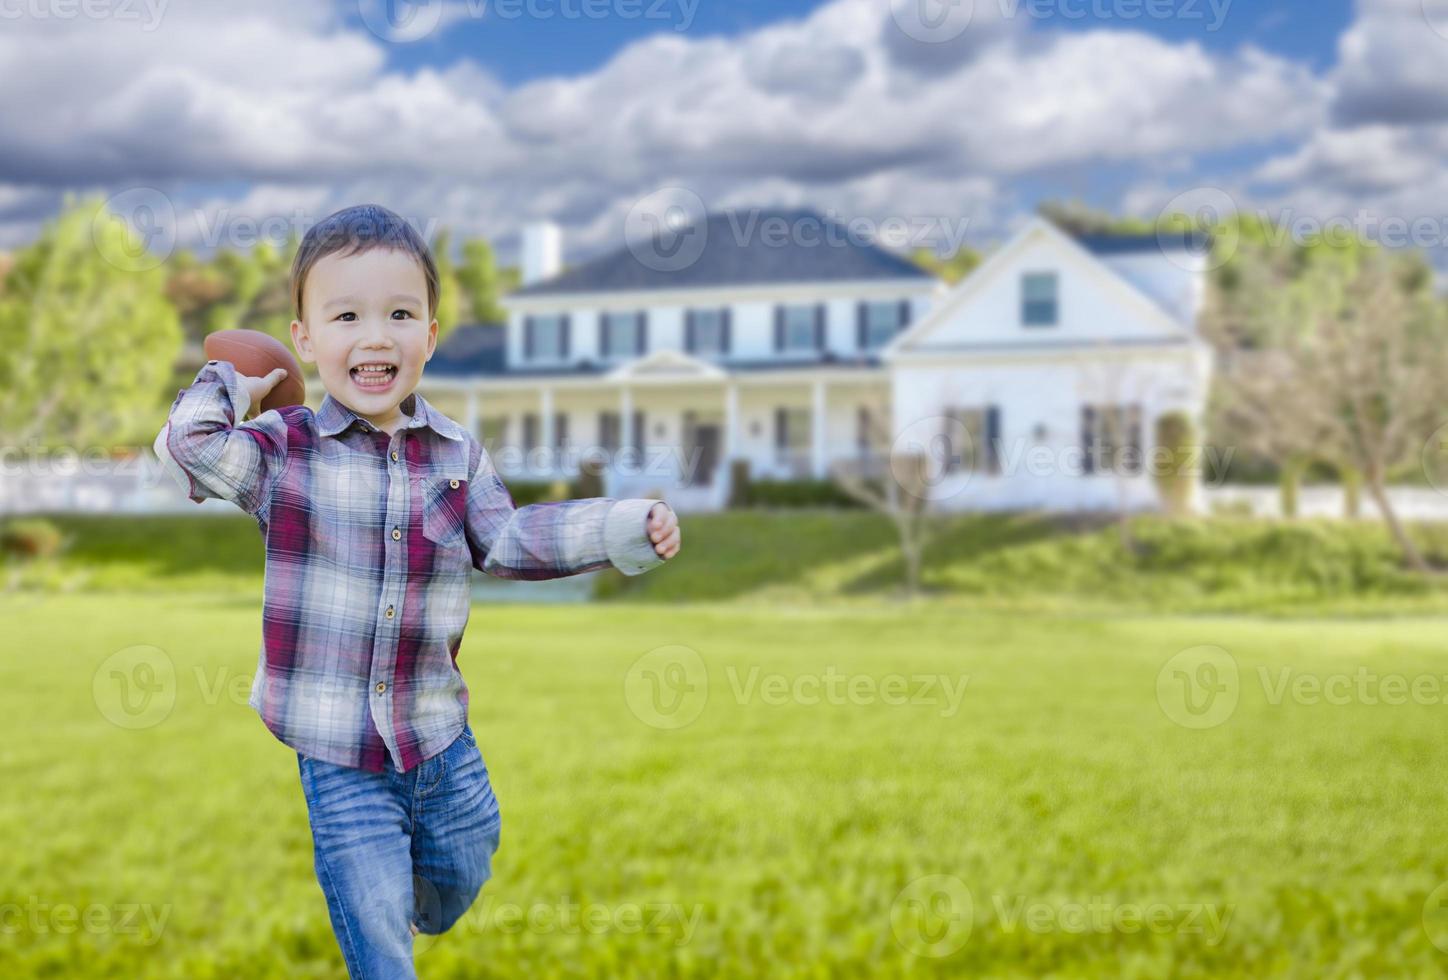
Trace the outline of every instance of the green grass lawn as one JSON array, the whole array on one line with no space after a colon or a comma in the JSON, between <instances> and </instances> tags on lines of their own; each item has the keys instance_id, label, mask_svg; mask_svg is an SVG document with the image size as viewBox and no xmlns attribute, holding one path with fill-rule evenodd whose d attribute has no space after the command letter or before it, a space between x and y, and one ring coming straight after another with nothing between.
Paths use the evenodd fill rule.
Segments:
<instances>
[{"instance_id":1,"label":"green grass lawn","mask_svg":"<svg viewBox=\"0 0 1448 980\"><path fill-rule=\"evenodd\" d=\"M504 812L494 880L453 932L418 943L423 977L692 976L1439 976L1448 962L1424 929L1425 901L1448 876L1443 621L1342 621L967 614L931 603L911 609L619 603L569 608L476 607L460 659L474 695L472 718ZM260 632L256 593L113 594L3 599L7 640L0 670L3 849L0 854L0 977L339 977L344 974L311 864L310 839L294 759L244 703ZM1212 644L1234 657L1241 693L1231 717L1205 730L1171 697L1176 654ZM167 718L136 731L119 726L111 655L136 644L159 647L174 670ZM1315 680L1356 676L1361 670L1439 685L1406 705L1312 697ZM677 701L653 702L639 670L691 664L695 652L703 671ZM1133 929L1137 908L1155 927Z\"/></svg>"}]
</instances>

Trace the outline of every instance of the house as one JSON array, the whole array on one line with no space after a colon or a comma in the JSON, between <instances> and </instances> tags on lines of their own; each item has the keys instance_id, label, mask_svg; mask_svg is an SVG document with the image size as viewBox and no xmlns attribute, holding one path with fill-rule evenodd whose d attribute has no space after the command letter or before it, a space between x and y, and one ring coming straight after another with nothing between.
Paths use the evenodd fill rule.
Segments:
<instances>
[{"instance_id":1,"label":"house","mask_svg":"<svg viewBox=\"0 0 1448 980\"><path fill-rule=\"evenodd\" d=\"M1156 452L1157 423L1166 415L1181 413L1201 433L1212 363L1210 347L1197 335L1197 320L1205 294L1209 242L1197 235L1072 237L1044 219L1035 219L881 352L890 376L897 451L916 445L934 449L928 494L935 503L959 509L1142 510L1159 506L1155 475L1183 466L1194 479L1190 506L1199 507L1201 458Z\"/></svg>"},{"instance_id":2,"label":"house","mask_svg":"<svg viewBox=\"0 0 1448 980\"><path fill-rule=\"evenodd\" d=\"M611 496L660 495L682 510L719 508L727 501L731 459L746 461L752 478L827 478L836 465L883 461L890 453L915 449L931 460L930 494L941 507L1078 509L1155 506L1155 489L1140 460L1151 451L1155 420L1165 412L1202 413L1210 360L1195 331L1206 261L1191 239L1075 239L1044 220L1034 220L953 290L904 259L811 211L752 211L715 213L677 233L685 262L626 246L564 272L556 225L525 228L522 286L506 298L507 324L460 327L437 352L423 379L423 392L482 438L505 481L575 476L585 459L605 461L605 492Z\"/></svg>"}]
</instances>

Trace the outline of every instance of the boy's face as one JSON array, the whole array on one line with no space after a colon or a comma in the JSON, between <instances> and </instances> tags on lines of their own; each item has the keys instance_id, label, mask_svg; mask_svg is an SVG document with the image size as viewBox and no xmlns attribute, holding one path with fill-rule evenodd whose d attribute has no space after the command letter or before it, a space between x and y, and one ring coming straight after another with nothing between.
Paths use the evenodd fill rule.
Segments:
<instances>
[{"instance_id":1,"label":"boy's face","mask_svg":"<svg viewBox=\"0 0 1448 980\"><path fill-rule=\"evenodd\" d=\"M379 248L354 255L330 254L317 261L308 274L303 293L304 320L291 322L293 341L303 362L316 363L324 387L333 397L381 428L399 416L398 405L414 390L435 347L438 324L428 311L426 280L420 264L408 254L398 250Z\"/></svg>"}]
</instances>

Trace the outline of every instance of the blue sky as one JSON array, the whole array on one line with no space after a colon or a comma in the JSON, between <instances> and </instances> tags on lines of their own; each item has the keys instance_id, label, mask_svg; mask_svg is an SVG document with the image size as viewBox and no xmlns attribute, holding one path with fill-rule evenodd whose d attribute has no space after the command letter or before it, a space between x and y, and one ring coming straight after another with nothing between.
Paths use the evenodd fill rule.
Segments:
<instances>
[{"instance_id":1,"label":"blue sky","mask_svg":"<svg viewBox=\"0 0 1448 980\"><path fill-rule=\"evenodd\" d=\"M401 69L471 57L484 64L504 82L515 84L554 74L570 75L597 69L627 44L649 34L677 31L682 18L620 17L590 20L560 16L549 19L485 16L420 44L393 47L391 61ZM1138 30L1178 42L1195 42L1224 51L1247 43L1324 68L1335 59L1337 40L1352 17L1352 0L1232 0L1217 30L1204 29L1214 20L1207 0L1194 7L1182 5L1183 17L1131 16L1130 7L1112 21L1093 16L1090 2L1083 0L1039 21L1051 30L1083 32L1110 26ZM690 33L734 37L772 23L801 17L824 5L820 0L730 0L726 3L701 1L689 26ZM995 5L1003 0L976 0Z\"/></svg>"},{"instance_id":2,"label":"blue sky","mask_svg":"<svg viewBox=\"0 0 1448 980\"><path fill-rule=\"evenodd\" d=\"M193 247L246 246L248 227L296 229L357 201L384 202L424 227L492 238L506 257L523 223L544 218L560 223L571 260L618 244L629 217L643 209L805 206L842 217L913 225L909 243L937 247L998 242L1046 200L1078 199L1108 211L1150 218L1164 210L1221 206L1298 222L1354 220L1367 232L1425 218L1435 224L1416 242L1443 254L1448 147L1448 0L953 0L943 34L931 34L918 19L949 0L394 0L190 0L144 0L148 20L120 15L138 4L99 0L101 15L86 19L28 15L5 20L0 56L0 249L30 240L69 192L148 200L173 213L176 239ZM395 26L409 15L432 30L407 38Z\"/></svg>"}]
</instances>

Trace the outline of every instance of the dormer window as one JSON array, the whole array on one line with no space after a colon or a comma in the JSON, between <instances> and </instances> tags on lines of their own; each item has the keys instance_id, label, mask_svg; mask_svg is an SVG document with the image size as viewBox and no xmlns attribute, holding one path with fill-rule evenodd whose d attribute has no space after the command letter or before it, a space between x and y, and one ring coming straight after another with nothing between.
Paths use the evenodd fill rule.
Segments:
<instances>
[{"instance_id":1,"label":"dormer window","mask_svg":"<svg viewBox=\"0 0 1448 980\"><path fill-rule=\"evenodd\" d=\"M685 331L685 350L693 354L716 355L729 353L730 343L730 312L728 308L693 309L686 312Z\"/></svg>"},{"instance_id":2,"label":"dormer window","mask_svg":"<svg viewBox=\"0 0 1448 980\"><path fill-rule=\"evenodd\" d=\"M775 336L775 349L779 351L797 352L822 350L824 346L824 304L782 306L776 307Z\"/></svg>"},{"instance_id":3,"label":"dormer window","mask_svg":"<svg viewBox=\"0 0 1448 980\"><path fill-rule=\"evenodd\" d=\"M605 313L600 320L600 353L605 358L629 357L646 353L645 316L642 312L626 312L624 313Z\"/></svg>"},{"instance_id":4,"label":"dormer window","mask_svg":"<svg viewBox=\"0 0 1448 980\"><path fill-rule=\"evenodd\" d=\"M567 359L569 350L569 317L565 315L526 316L524 323L524 359L531 361L555 361Z\"/></svg>"},{"instance_id":5,"label":"dormer window","mask_svg":"<svg viewBox=\"0 0 1448 980\"><path fill-rule=\"evenodd\" d=\"M1045 327L1057 325L1059 313L1058 292L1059 288L1058 275L1053 272L1026 273L1022 278L1022 325L1029 327Z\"/></svg>"},{"instance_id":6,"label":"dormer window","mask_svg":"<svg viewBox=\"0 0 1448 980\"><path fill-rule=\"evenodd\" d=\"M885 345L908 324L910 315L910 301L885 301L881 302L861 302L857 309L857 347L863 350L877 349Z\"/></svg>"}]
</instances>

